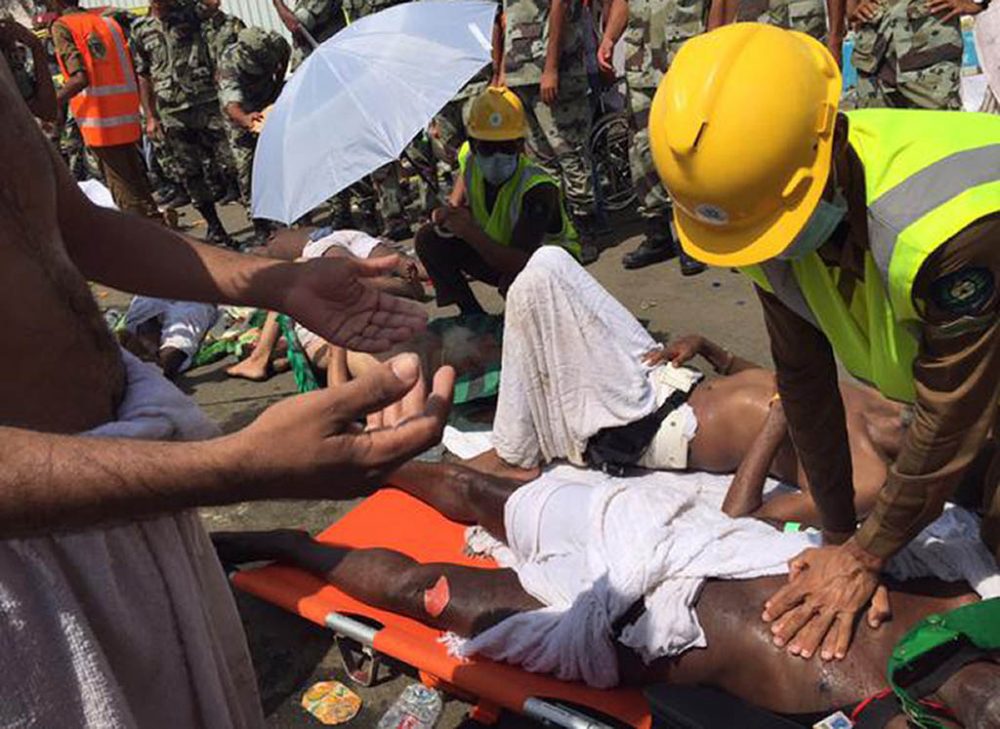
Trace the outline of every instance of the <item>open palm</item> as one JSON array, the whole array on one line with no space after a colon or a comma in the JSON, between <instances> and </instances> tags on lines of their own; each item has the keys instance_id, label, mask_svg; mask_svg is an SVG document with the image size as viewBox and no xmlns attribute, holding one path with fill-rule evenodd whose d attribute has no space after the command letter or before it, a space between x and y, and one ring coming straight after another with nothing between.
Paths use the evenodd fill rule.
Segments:
<instances>
[{"instance_id":1,"label":"open palm","mask_svg":"<svg viewBox=\"0 0 1000 729\"><path fill-rule=\"evenodd\" d=\"M406 341L426 327L427 314L418 304L389 295L368 285L363 279L391 273L398 264L396 255L368 260L332 258L320 258L298 264L298 272L285 295L283 310L304 326L332 343L354 351L379 352L388 350L395 344Z\"/></svg>"}]
</instances>

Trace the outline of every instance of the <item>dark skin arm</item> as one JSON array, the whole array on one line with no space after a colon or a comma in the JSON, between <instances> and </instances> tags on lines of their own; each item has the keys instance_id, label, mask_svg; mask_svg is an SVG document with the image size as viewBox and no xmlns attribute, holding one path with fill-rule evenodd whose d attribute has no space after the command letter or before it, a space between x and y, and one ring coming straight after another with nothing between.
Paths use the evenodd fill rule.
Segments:
<instances>
[{"instance_id":1,"label":"dark skin arm","mask_svg":"<svg viewBox=\"0 0 1000 729\"><path fill-rule=\"evenodd\" d=\"M161 137L162 133L156 108L156 104L151 82L148 76L142 75L138 75L140 103L146 123L146 134L151 138L157 139Z\"/></svg>"},{"instance_id":2,"label":"dark skin arm","mask_svg":"<svg viewBox=\"0 0 1000 729\"><path fill-rule=\"evenodd\" d=\"M612 0L607 12L606 22L602 38L597 53L598 66L604 74L613 74L612 57L614 47L625 31L628 21L628 0Z\"/></svg>"},{"instance_id":3,"label":"dark skin arm","mask_svg":"<svg viewBox=\"0 0 1000 729\"><path fill-rule=\"evenodd\" d=\"M60 105L72 98L88 87L89 81L85 72L80 71L75 73L69 78L56 95L57 103Z\"/></svg>"},{"instance_id":4,"label":"dark skin arm","mask_svg":"<svg viewBox=\"0 0 1000 729\"><path fill-rule=\"evenodd\" d=\"M827 46L837 62L838 66L842 64L842 54L843 42L846 29L846 0L827 0L828 28Z\"/></svg>"},{"instance_id":5,"label":"dark skin arm","mask_svg":"<svg viewBox=\"0 0 1000 729\"><path fill-rule=\"evenodd\" d=\"M734 517L754 516L760 518L770 518L761 512L763 504L763 488L778 449L787 437L787 423L780 400L774 400L771 405L763 427L741 463L729 488L722 506L722 511L729 516Z\"/></svg>"},{"instance_id":6,"label":"dark skin arm","mask_svg":"<svg viewBox=\"0 0 1000 729\"><path fill-rule=\"evenodd\" d=\"M727 0L712 0L707 23L707 30L711 31L727 23L728 4Z\"/></svg>"},{"instance_id":7,"label":"dark skin arm","mask_svg":"<svg viewBox=\"0 0 1000 729\"><path fill-rule=\"evenodd\" d=\"M549 105L554 104L558 96L559 84L559 63L562 47L562 42L566 17L566 0L551 0L548 23L549 37L547 46L543 73L540 84L540 91L543 102Z\"/></svg>"},{"instance_id":8,"label":"dark skin arm","mask_svg":"<svg viewBox=\"0 0 1000 729\"><path fill-rule=\"evenodd\" d=\"M492 53L493 75L490 82L492 86L505 86L504 54L505 32L505 19L499 7L494 22L492 38Z\"/></svg>"},{"instance_id":9,"label":"dark skin arm","mask_svg":"<svg viewBox=\"0 0 1000 729\"><path fill-rule=\"evenodd\" d=\"M291 10L285 4L282 0L272 0L273 7L284 25L293 35L299 34L301 27L301 23Z\"/></svg>"},{"instance_id":10,"label":"dark skin arm","mask_svg":"<svg viewBox=\"0 0 1000 729\"><path fill-rule=\"evenodd\" d=\"M241 105L235 102L229 102L224 108L225 113L235 124L248 130L252 129L255 122L264 120L261 112L245 112Z\"/></svg>"},{"instance_id":11,"label":"dark skin arm","mask_svg":"<svg viewBox=\"0 0 1000 729\"><path fill-rule=\"evenodd\" d=\"M649 366L655 366L669 361L677 367L685 364L699 354L708 361L719 374L729 375L752 369L763 369L760 365L737 356L728 350L700 335L685 335L670 342L667 346L652 350L643 356L643 363Z\"/></svg>"},{"instance_id":12,"label":"dark skin arm","mask_svg":"<svg viewBox=\"0 0 1000 729\"><path fill-rule=\"evenodd\" d=\"M559 191L553 184L540 184L525 193L521 215L513 231L513 244L509 246L500 245L483 231L474 220L468 208L464 207L438 208L431 217L437 225L444 227L470 245L496 271L505 275L515 275L524 267L531 255L541 244L546 233L553 225L555 216L559 214Z\"/></svg>"}]
</instances>

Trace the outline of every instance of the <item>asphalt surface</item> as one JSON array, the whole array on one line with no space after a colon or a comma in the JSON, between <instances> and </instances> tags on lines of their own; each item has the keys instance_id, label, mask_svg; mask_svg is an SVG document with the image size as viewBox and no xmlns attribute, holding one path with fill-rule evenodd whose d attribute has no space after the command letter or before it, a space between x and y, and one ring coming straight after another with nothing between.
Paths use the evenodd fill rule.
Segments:
<instances>
[{"instance_id":1,"label":"asphalt surface","mask_svg":"<svg viewBox=\"0 0 1000 729\"><path fill-rule=\"evenodd\" d=\"M659 341L687 333L701 333L741 355L763 363L771 362L762 316L750 286L743 277L725 269L711 269L696 277L682 278L676 260L628 272L621 265L622 256L639 244L636 221L623 218L612 221L612 234L604 237L601 258L587 269L643 322ZM334 679L348 683L329 632L254 598L237 593L237 602L246 630L269 728L292 729L322 726L299 706L302 693L316 681ZM179 383L227 433L237 430L253 420L267 406L296 391L290 372L260 383L229 379L223 370L232 362L225 361L182 375ZM240 504L201 511L207 530L258 530L292 526L318 532L355 506L354 501L278 501ZM346 726L362 728L375 727L380 716L413 677L404 673L371 688L355 688L364 701L362 712ZM444 729L476 725L466 720L467 704L450 698L438 726ZM251 233L240 206L231 205L220 211L228 229L244 239ZM95 285L95 293L102 308L127 306L128 296ZM185 208L180 219L192 235L200 236L205 230L196 213ZM495 293L477 286L477 293L490 311L501 312L503 303ZM505 716L500 727L534 726L523 718ZM428 304L431 316L456 314L454 307L442 310Z\"/></svg>"}]
</instances>

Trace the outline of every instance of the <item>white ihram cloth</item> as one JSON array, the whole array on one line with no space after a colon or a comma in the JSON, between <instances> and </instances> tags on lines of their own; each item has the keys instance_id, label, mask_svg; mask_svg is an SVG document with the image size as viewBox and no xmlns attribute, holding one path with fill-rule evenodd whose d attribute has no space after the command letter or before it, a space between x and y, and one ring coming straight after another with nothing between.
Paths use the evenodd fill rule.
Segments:
<instances>
[{"instance_id":1,"label":"white ihram cloth","mask_svg":"<svg viewBox=\"0 0 1000 729\"><path fill-rule=\"evenodd\" d=\"M510 617L470 640L448 636L452 651L463 656L478 654L567 680L581 680L600 689L617 685L619 678L612 624L640 598L647 611L621 634L618 641L634 650L647 662L707 644L693 607L706 579L742 579L787 573L787 561L804 549L819 544L817 533L781 533L755 519L730 519L719 510L731 477L698 473L655 472L627 479L616 479L600 473L560 465L515 492L507 502L504 518L509 547L475 533L469 544L516 571L523 589L548 607ZM1000 573L990 553L976 537L979 528L975 516L956 506L927 528L889 565L889 573L900 579L924 576L966 581L984 598L1000 595ZM783 488L770 481L767 492Z\"/></svg>"},{"instance_id":2,"label":"white ihram cloth","mask_svg":"<svg viewBox=\"0 0 1000 729\"><path fill-rule=\"evenodd\" d=\"M183 512L38 537L0 540L0 671L7 678L0 683L0 727L85 727L89 729L238 729L264 727L255 678L233 598L213 548L194 511ZM89 431L84 436L157 440L200 440L219 434L191 400L164 379L158 370L123 351L129 388L115 420Z\"/></svg>"},{"instance_id":3,"label":"white ihram cloth","mask_svg":"<svg viewBox=\"0 0 1000 729\"><path fill-rule=\"evenodd\" d=\"M179 371L183 372L190 367L206 334L216 322L219 312L217 305L204 303L172 300L143 296L135 296L131 302L125 317L124 325L127 330L134 333L144 323L152 319L159 319L161 327L160 349L172 348L182 351L186 356Z\"/></svg>"},{"instance_id":4,"label":"white ihram cloth","mask_svg":"<svg viewBox=\"0 0 1000 729\"><path fill-rule=\"evenodd\" d=\"M381 241L362 231L343 229L334 231L315 240L310 240L304 247L300 258L311 259L323 257L330 248L338 247L348 252L356 258L367 259ZM323 338L300 324L295 323L294 328L296 337L303 348L309 347Z\"/></svg>"},{"instance_id":5,"label":"white ihram cloth","mask_svg":"<svg viewBox=\"0 0 1000 729\"><path fill-rule=\"evenodd\" d=\"M579 265L565 250L555 246L539 247L509 289L506 300L501 377L492 441L501 459L525 469L560 458L583 466L587 440L600 430L632 423L654 412L673 386L688 390L701 375L686 368L651 368L641 363L642 356L659 346L632 314ZM661 383L658 373L667 369L673 374ZM693 432L689 419L684 418L688 432ZM675 453L676 447L664 449Z\"/></svg>"}]
</instances>

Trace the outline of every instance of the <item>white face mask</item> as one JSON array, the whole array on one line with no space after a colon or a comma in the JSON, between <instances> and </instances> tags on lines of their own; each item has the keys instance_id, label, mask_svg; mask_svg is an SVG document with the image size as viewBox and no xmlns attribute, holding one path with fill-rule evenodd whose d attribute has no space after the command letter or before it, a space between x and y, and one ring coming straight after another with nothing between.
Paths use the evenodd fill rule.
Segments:
<instances>
[{"instance_id":1,"label":"white face mask","mask_svg":"<svg viewBox=\"0 0 1000 729\"><path fill-rule=\"evenodd\" d=\"M777 259L787 261L800 259L816 251L827 242L846 215L847 209L847 203L839 188L835 188L833 202L821 200L803 228L789 247L776 256Z\"/></svg>"},{"instance_id":2,"label":"white face mask","mask_svg":"<svg viewBox=\"0 0 1000 729\"><path fill-rule=\"evenodd\" d=\"M519 159L517 154L496 153L491 155L476 155L477 163L486 181L490 184L496 186L501 185L513 176L517 168Z\"/></svg>"}]
</instances>

